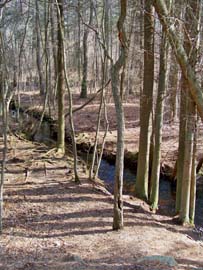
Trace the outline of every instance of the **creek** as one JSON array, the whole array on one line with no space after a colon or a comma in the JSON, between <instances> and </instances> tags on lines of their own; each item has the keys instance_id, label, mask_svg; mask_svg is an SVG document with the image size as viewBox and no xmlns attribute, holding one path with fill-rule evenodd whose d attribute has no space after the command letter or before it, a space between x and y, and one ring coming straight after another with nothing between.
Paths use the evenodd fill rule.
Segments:
<instances>
[{"instance_id":1,"label":"creek","mask_svg":"<svg viewBox=\"0 0 203 270\"><path fill-rule=\"evenodd\" d=\"M175 214L175 188L173 184L169 181L163 177L161 177L160 182L159 197L160 195L159 204L159 213L164 215L171 216ZM98 175L100 179L104 181L107 189L113 194L113 189L115 169L115 164L104 159L102 159ZM41 142L47 144L55 139L55 136L53 136L53 129L51 125L47 121L43 121L40 129L35 135L33 139L34 141ZM123 193L133 196L136 178L136 171L128 168L125 165L124 172L124 176ZM199 227L203 227L203 183L197 185L196 211L195 218L195 224ZM87 162L87 153L82 152L79 153L80 158ZM21 122L25 118L31 117L23 113L21 116ZM14 118L14 112L12 109L11 114ZM88 157L90 159L91 157L91 153Z\"/></svg>"},{"instance_id":2,"label":"creek","mask_svg":"<svg viewBox=\"0 0 203 270\"><path fill-rule=\"evenodd\" d=\"M173 215L174 213L175 201L173 194L174 194L174 189L170 182L163 177L160 180L160 202L159 211L165 215ZM112 193L113 193L114 178L115 170L115 164L109 163L107 160L103 159L102 160L98 175L100 179L104 181L108 190ZM134 195L136 176L136 170L134 170L130 169L125 166L124 171L124 175L123 180L124 178L123 187L123 194L130 195Z\"/></svg>"}]
</instances>

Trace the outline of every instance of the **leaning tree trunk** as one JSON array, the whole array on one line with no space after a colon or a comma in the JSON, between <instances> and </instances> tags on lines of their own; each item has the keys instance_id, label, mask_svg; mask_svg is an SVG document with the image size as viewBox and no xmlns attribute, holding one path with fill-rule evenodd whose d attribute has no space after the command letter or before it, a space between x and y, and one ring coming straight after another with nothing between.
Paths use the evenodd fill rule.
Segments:
<instances>
[{"instance_id":1,"label":"leaning tree trunk","mask_svg":"<svg viewBox=\"0 0 203 270\"><path fill-rule=\"evenodd\" d=\"M128 51L126 37L124 26L124 22L126 17L127 5L127 0L121 0L120 3L121 8L120 13L119 19L117 25L118 30L120 39L120 46L121 48L119 57L115 64L112 63L111 70L111 78L112 90L115 106L116 111L117 129L117 144L116 163L114 185L114 207L113 228L114 230L123 229L123 201L122 197L123 183L123 178L124 156L124 132L125 128L124 115L124 111L121 96L120 89L119 81L120 83L120 78L119 73L121 68L125 66L125 62L127 57L127 49Z\"/></svg>"},{"instance_id":2,"label":"leaning tree trunk","mask_svg":"<svg viewBox=\"0 0 203 270\"><path fill-rule=\"evenodd\" d=\"M152 1L148 0L149 1L145 1L144 28L144 74L143 91L141 94L140 117L140 128L139 147L138 164L136 181L135 188L136 195L141 198L147 200L148 198L148 184L149 162L150 138L150 122L152 110L152 97L153 93L154 73L154 21Z\"/></svg>"},{"instance_id":3,"label":"leaning tree trunk","mask_svg":"<svg viewBox=\"0 0 203 270\"><path fill-rule=\"evenodd\" d=\"M101 120L102 113L103 101L104 101L103 98L103 93L104 89L101 93L100 100L99 111L98 109L97 123L96 132L94 142L94 147L93 152L92 159L89 170L89 178L90 180L94 179L94 171L97 152L98 140L99 133ZM103 84L102 82L102 86L103 88Z\"/></svg>"},{"instance_id":4,"label":"leaning tree trunk","mask_svg":"<svg viewBox=\"0 0 203 270\"><path fill-rule=\"evenodd\" d=\"M194 167L193 169L194 161L194 147L195 125L196 118L195 111L195 104L191 97L188 87L187 88L187 100L186 123L186 127L184 151L184 161L182 183L181 206L180 210L180 214L179 218L182 224L191 224L190 215L193 216L190 206L191 196L191 190L195 189L190 185L195 183L192 179L194 175ZM189 59L189 63L194 70L197 62L197 57L199 46L199 36L201 12L200 4L199 0L188 0L187 4L185 21L187 34L185 34L184 44L185 50L187 54ZM193 208L194 211L194 205Z\"/></svg>"},{"instance_id":5,"label":"leaning tree trunk","mask_svg":"<svg viewBox=\"0 0 203 270\"><path fill-rule=\"evenodd\" d=\"M175 24L171 24L170 21L170 17L164 0L152 0L152 2L159 17L160 21L166 32L169 39L170 44L176 57L176 59L180 66L183 74L187 80L187 82L189 86L190 92L193 99L197 106L197 109L202 121L203 121L203 93L200 85L197 80L194 69L192 67L188 61L188 57L186 53L182 43L177 34L175 28Z\"/></svg>"}]
</instances>

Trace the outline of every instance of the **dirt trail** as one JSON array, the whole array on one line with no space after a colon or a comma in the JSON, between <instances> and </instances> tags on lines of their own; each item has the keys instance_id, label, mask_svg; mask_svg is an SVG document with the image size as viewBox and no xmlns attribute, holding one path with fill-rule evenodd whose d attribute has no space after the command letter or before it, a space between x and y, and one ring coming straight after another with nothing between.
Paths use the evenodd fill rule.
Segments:
<instances>
[{"instance_id":1,"label":"dirt trail","mask_svg":"<svg viewBox=\"0 0 203 270\"><path fill-rule=\"evenodd\" d=\"M0 270L23 270L28 269L45 270L72 270L82 269L89 270L97 269L106 270L132 270L183 269L202 269L203 265L203 245L198 235L190 230L173 224L172 217L159 215L154 215L150 213L146 204L139 200L125 196L124 210L125 228L122 232L112 231L112 219L113 197L101 186L93 184L86 179L84 165L80 164L81 185L76 185L72 178L72 159L56 157L46 146L25 141L12 136L10 139L5 188L4 221L4 230L0 238ZM175 268L153 262L141 263L137 259L147 255L158 255L173 256L179 264Z\"/></svg>"}]
</instances>

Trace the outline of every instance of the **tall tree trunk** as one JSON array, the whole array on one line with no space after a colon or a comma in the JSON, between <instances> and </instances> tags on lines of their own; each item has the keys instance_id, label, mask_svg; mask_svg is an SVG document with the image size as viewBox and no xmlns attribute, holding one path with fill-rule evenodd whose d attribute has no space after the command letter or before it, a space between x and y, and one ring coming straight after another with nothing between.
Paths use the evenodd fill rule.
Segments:
<instances>
[{"instance_id":1,"label":"tall tree trunk","mask_svg":"<svg viewBox=\"0 0 203 270\"><path fill-rule=\"evenodd\" d=\"M188 88L187 81L181 71L180 83L179 81L180 91L180 100L179 121L179 143L178 147L177 168L177 172L176 193L176 214L179 214L181 206L182 185L183 175L184 162L185 148L186 125L186 120L187 104L186 91L184 90ZM184 1L180 1L180 3L177 3L176 6L180 11L179 14L181 20L184 21L185 17L185 5ZM183 30L184 26L180 25L180 33L179 38L184 41L184 37Z\"/></svg>"},{"instance_id":2,"label":"tall tree trunk","mask_svg":"<svg viewBox=\"0 0 203 270\"><path fill-rule=\"evenodd\" d=\"M153 157L152 161L151 184L150 201L152 210L158 210L159 188L160 167L161 157L161 151L162 135L163 113L163 107L164 97L166 89L166 80L167 58L167 40L166 35L162 29L161 47L160 50L160 59L159 76L159 80L157 97L155 113L154 137L154 142Z\"/></svg>"},{"instance_id":3,"label":"tall tree trunk","mask_svg":"<svg viewBox=\"0 0 203 270\"><path fill-rule=\"evenodd\" d=\"M64 64L63 49L64 51L63 44L63 39L62 32L63 30L64 32L64 23L63 4L63 0L57 0L57 3L59 11L57 14L58 24L58 46L57 61L58 81L57 87L58 107L58 131L57 146L58 150L62 152L63 154L65 151L65 125L64 106L64 97L65 93L64 76ZM61 32L61 27L62 29L62 31Z\"/></svg>"},{"instance_id":4,"label":"tall tree trunk","mask_svg":"<svg viewBox=\"0 0 203 270\"><path fill-rule=\"evenodd\" d=\"M2 232L2 228L3 210L3 192L4 178L5 160L5 143L4 143L4 147L3 151L4 157L2 158L1 165L1 170L0 187L0 235ZM3 132L4 130L5 132L5 102L4 97L3 80L3 72L1 68L0 73L0 103L1 107L0 116L2 116L3 124ZM0 47L0 64L2 67L2 51ZM5 142L5 136L4 138L4 142ZM6 133L4 132L4 134L3 135Z\"/></svg>"},{"instance_id":5,"label":"tall tree trunk","mask_svg":"<svg viewBox=\"0 0 203 270\"><path fill-rule=\"evenodd\" d=\"M84 31L83 40L83 74L81 89L81 92L80 97L83 98L87 98L87 82L88 64L88 47L87 45L89 32L89 28L86 27ZM90 12L89 23L87 24L91 25L92 24L93 16L93 3L91 0L90 7Z\"/></svg>"},{"instance_id":6,"label":"tall tree trunk","mask_svg":"<svg viewBox=\"0 0 203 270\"><path fill-rule=\"evenodd\" d=\"M3 88L6 87L2 84L2 80L1 83L1 90L3 93L2 95L3 99L2 105L2 109L3 115L2 113L3 123L3 130L2 128L3 134L3 155L1 163L1 169L0 188L0 235L2 232L2 228L3 210L3 193L5 174L6 161L7 147L7 139L8 121L8 115L7 106L5 98L4 92L5 92Z\"/></svg>"},{"instance_id":7,"label":"tall tree trunk","mask_svg":"<svg viewBox=\"0 0 203 270\"><path fill-rule=\"evenodd\" d=\"M44 48L43 48L45 59L45 75L44 77L45 81L44 97L43 104L43 108L40 119L32 133L33 136L39 131L44 118L44 115L46 111L47 107L48 101L50 94L48 70L50 60L49 55L49 46L48 42L49 26L49 13L50 9L49 6L49 2L47 5L47 2L44 2L44 23L45 33Z\"/></svg>"},{"instance_id":8,"label":"tall tree trunk","mask_svg":"<svg viewBox=\"0 0 203 270\"><path fill-rule=\"evenodd\" d=\"M52 46L53 62L54 63L53 66L55 83L57 80L57 73L58 75L57 68L57 50L55 32L55 21L54 19L56 14L55 13L55 5L54 7L55 1L53 0L52 1L50 5L50 15L51 31L51 40Z\"/></svg>"},{"instance_id":9,"label":"tall tree trunk","mask_svg":"<svg viewBox=\"0 0 203 270\"><path fill-rule=\"evenodd\" d=\"M81 47L80 49L81 44L80 40L81 36L81 25L80 20L81 22L80 17L80 0L78 0L77 6L78 10L78 15L76 16L78 16L77 20L78 26L78 35L77 39L78 37L77 44L77 66L78 78L80 84L81 81Z\"/></svg>"},{"instance_id":10,"label":"tall tree trunk","mask_svg":"<svg viewBox=\"0 0 203 270\"><path fill-rule=\"evenodd\" d=\"M74 163L74 168L75 182L78 183L80 182L77 170L77 150L75 134L73 118L73 105L71 89L70 89L67 75L66 60L65 44L64 33L64 25L62 24L63 20L63 17L61 18L62 15L59 4L57 7L58 8L58 12L57 13L60 18L60 20L59 29L61 38L62 46L62 47L63 67L65 79L66 87L68 91L69 105L69 120L71 131L71 136L73 149Z\"/></svg>"},{"instance_id":11,"label":"tall tree trunk","mask_svg":"<svg viewBox=\"0 0 203 270\"><path fill-rule=\"evenodd\" d=\"M7 147L7 143L8 123L8 112L9 104L11 100L12 96L12 91L8 91L8 85L6 85L5 77L5 73L8 74L8 72L6 64L4 59L5 55L4 45L3 43L2 34L0 31L0 67L1 65L0 74L0 100L2 107L2 123L3 143L3 147L1 165L0 186L0 234L2 233L2 229L3 209L3 193L5 174L6 161ZM4 66L5 72L3 69Z\"/></svg>"},{"instance_id":12,"label":"tall tree trunk","mask_svg":"<svg viewBox=\"0 0 203 270\"><path fill-rule=\"evenodd\" d=\"M138 164L136 181L135 188L136 195L141 198L147 200L148 198L148 183L149 161L150 137L150 122L152 110L152 97L153 93L154 73L154 21L152 1L148 0L149 1L145 1L144 26L144 75L143 90L141 94L140 117L140 126L139 149Z\"/></svg>"},{"instance_id":13,"label":"tall tree trunk","mask_svg":"<svg viewBox=\"0 0 203 270\"><path fill-rule=\"evenodd\" d=\"M188 96L187 105L186 127L185 139L184 150L184 154L183 161L184 159L182 178L182 184L181 199L180 216L180 220L183 224L187 224L190 223L189 215L190 203L190 198L191 178L192 168L193 150L194 130L194 118L192 110L194 107L193 101L190 98L190 96ZM189 95L189 91L188 89L188 93Z\"/></svg>"},{"instance_id":14,"label":"tall tree trunk","mask_svg":"<svg viewBox=\"0 0 203 270\"><path fill-rule=\"evenodd\" d=\"M194 140L193 151L192 164L191 181L190 198L190 207L189 214L190 222L193 226L195 217L196 196L196 142L196 126L195 129ZM197 122L196 120L195 122Z\"/></svg>"},{"instance_id":15,"label":"tall tree trunk","mask_svg":"<svg viewBox=\"0 0 203 270\"><path fill-rule=\"evenodd\" d=\"M120 55L118 59L114 65L112 62L111 69L111 76L112 92L114 100L116 112L117 130L117 144L116 163L114 183L114 207L113 228L114 230L123 229L123 200L122 196L123 184L123 177L124 155L124 132L125 128L124 115L124 111L121 96L120 89L119 89L121 85L119 85L120 79L119 72L121 68L125 66L125 61L127 57L127 49L128 51L124 25L127 9L127 0L120 0L120 15L117 24L118 31L120 39Z\"/></svg>"},{"instance_id":16,"label":"tall tree trunk","mask_svg":"<svg viewBox=\"0 0 203 270\"><path fill-rule=\"evenodd\" d=\"M30 7L28 10L27 18L25 24L24 31L22 39L19 50L18 61L18 77L17 94L17 118L16 116L17 121L19 121L20 113L20 107L21 99L20 92L20 88L19 81L20 83L20 78L22 75L22 62L21 64L23 50L28 27L30 19ZM30 0L28 3L28 6L30 6Z\"/></svg>"},{"instance_id":17,"label":"tall tree trunk","mask_svg":"<svg viewBox=\"0 0 203 270\"><path fill-rule=\"evenodd\" d=\"M39 11L40 13L39 7L38 0L35 0L36 8L36 39L37 43L36 52L36 58L38 74L39 75L40 93L42 95L44 95L45 91L44 81L43 74L41 56L41 46L40 29L40 16Z\"/></svg>"},{"instance_id":18,"label":"tall tree trunk","mask_svg":"<svg viewBox=\"0 0 203 270\"><path fill-rule=\"evenodd\" d=\"M193 216L192 209L190 206L191 198L191 191L195 192L194 191L194 185L192 188L191 184L195 184L193 177L194 177L194 143L195 131L196 111L195 104L191 97L188 87L186 88L187 96L186 127L184 151L184 161L183 172L182 185L181 202L180 215L179 217L182 224L188 224L191 222L190 215ZM187 54L189 59L189 63L194 70L197 62L197 54L199 47L199 34L200 26L201 10L200 0L188 0L187 3L185 20L186 28L184 43L185 50ZM194 199L194 192L192 196ZM193 206L193 212L195 207Z\"/></svg>"},{"instance_id":19,"label":"tall tree trunk","mask_svg":"<svg viewBox=\"0 0 203 270\"><path fill-rule=\"evenodd\" d=\"M110 32L110 22L109 17L110 9L109 0L105 0L104 3L104 35L105 41L104 39L106 49L109 55L110 51L110 36L109 38ZM105 69L104 80L105 81L106 81L108 76L108 61L105 60L104 62L105 64L104 71Z\"/></svg>"},{"instance_id":20,"label":"tall tree trunk","mask_svg":"<svg viewBox=\"0 0 203 270\"><path fill-rule=\"evenodd\" d=\"M171 63L169 73L169 84L168 89L169 89L170 115L170 121L174 122L178 120L178 90L179 72L178 66L176 62L176 60L172 51L170 53L171 59Z\"/></svg>"},{"instance_id":21,"label":"tall tree trunk","mask_svg":"<svg viewBox=\"0 0 203 270\"><path fill-rule=\"evenodd\" d=\"M181 81L181 89L180 111L180 115L179 120L180 118L179 131L179 143L178 150L177 169L177 174L176 193L176 213L178 214L180 210L181 203L182 185L183 173L184 161L183 157L184 157L185 148L185 144L186 124L186 99L185 90L187 87L187 83L185 78L182 74Z\"/></svg>"}]
</instances>

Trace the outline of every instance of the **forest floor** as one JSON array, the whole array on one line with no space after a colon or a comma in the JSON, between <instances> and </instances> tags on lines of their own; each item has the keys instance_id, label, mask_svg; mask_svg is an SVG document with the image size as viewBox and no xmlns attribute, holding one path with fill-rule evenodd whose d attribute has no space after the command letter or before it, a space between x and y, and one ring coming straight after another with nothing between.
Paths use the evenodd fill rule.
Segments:
<instances>
[{"instance_id":1,"label":"forest floor","mask_svg":"<svg viewBox=\"0 0 203 270\"><path fill-rule=\"evenodd\" d=\"M113 211L113 196L107 191L102 183L91 183L87 177L84 162L79 162L80 185L74 183L72 172L72 160L70 156L60 157L46 145L39 143L27 141L19 136L9 135L9 142L8 159L6 167L6 179L5 183L3 233L0 237L0 270L43 270L47 269L54 270L94 270L165 270L169 269L184 270L203 270L203 237L192 228L182 227L176 224L176 220L165 211L160 211L156 214L151 213L147 204L131 196L124 195L124 231L112 231ZM126 123L126 149L133 152L138 151L139 126L139 105L133 98L130 103L124 103ZM89 104L86 108L74 114L76 134L87 133L92 139L95 132L95 126L99 104L97 99L93 104ZM164 124L164 153L161 158L163 162L174 164L175 157L177 153L177 140L178 129L177 125ZM108 110L110 126L106 147L110 151L115 151L116 139L116 123L113 103L108 103ZM25 92L22 97L22 105L30 109L41 110L42 108L38 93L31 94ZM75 108L86 102L75 96L74 100ZM177 264L166 262L168 256L174 258ZM19 130L18 123L11 123L13 130ZM164 262L156 257L148 257L156 255L163 256ZM104 126L102 121L100 137L102 137ZM54 118L57 112L52 112ZM3 144L1 137L0 148Z\"/></svg>"},{"instance_id":2,"label":"forest floor","mask_svg":"<svg viewBox=\"0 0 203 270\"><path fill-rule=\"evenodd\" d=\"M139 145L139 134L140 130L139 123L139 98L135 96L129 96L124 103L125 121L126 130L125 131L125 152L137 153ZM162 151L162 166L168 165L170 168L174 168L177 157L178 149L178 141L179 121L171 121L169 113L165 113L164 117ZM82 109L74 113L74 122L76 134L85 134L84 139L94 142L100 100L99 96ZM107 134L105 146L105 150L110 153L116 153L117 128L115 110L112 97L108 95L107 100L107 110L109 125L109 131ZM38 91L29 91L21 93L21 103L23 107L29 110L42 111L43 105L42 107L43 102ZM203 128L202 123L198 123L197 159L203 158ZM89 95L87 99L81 99L77 93L73 97L73 108L76 109L89 100L95 94ZM99 134L99 142L101 144L105 130L104 112L102 110L101 122ZM53 119L57 119L57 104L51 108L51 115ZM66 117L66 130L70 135L69 119L70 118ZM65 112L68 113L68 105L66 100Z\"/></svg>"},{"instance_id":3,"label":"forest floor","mask_svg":"<svg viewBox=\"0 0 203 270\"><path fill-rule=\"evenodd\" d=\"M6 167L6 180L5 178L3 233L0 237L0 270L94 270L165 270L169 269L184 270L203 270L203 243L199 235L190 228L186 228L176 225L173 217L161 214L152 214L145 203L135 198L128 196L124 196L124 222L125 226L122 231L112 231L113 198L100 183L94 184L86 179L84 164L80 163L79 169L81 184L75 184L72 177L72 157L59 157L54 151L42 144L36 143L11 135L9 139L8 161ZM164 263L156 259L148 260L146 256L152 255L172 256L178 264ZM2 137L0 145L2 151Z\"/></svg>"}]
</instances>

